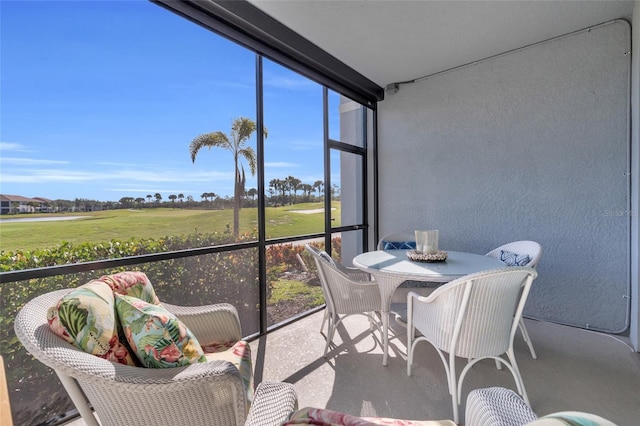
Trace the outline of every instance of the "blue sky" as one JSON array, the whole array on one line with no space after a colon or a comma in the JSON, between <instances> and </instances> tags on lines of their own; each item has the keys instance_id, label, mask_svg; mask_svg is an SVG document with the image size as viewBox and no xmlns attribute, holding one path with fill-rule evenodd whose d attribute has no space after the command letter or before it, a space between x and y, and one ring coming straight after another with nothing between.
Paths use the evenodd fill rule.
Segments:
<instances>
[{"instance_id":1,"label":"blue sky","mask_svg":"<svg viewBox=\"0 0 640 426\"><path fill-rule=\"evenodd\" d=\"M229 152L218 149L201 151L192 165L187 146L199 134L218 130L228 134L234 117L244 116L255 119L255 54L147 1L27 1L1 0L0 5L1 33L0 118L0 193L54 199L84 198L115 202L124 197L142 197L159 192L166 201L169 195L181 193L200 201L202 192L233 196L233 161ZM264 60L265 124L269 131L265 149L265 181L292 175L309 184L323 179L322 150L322 87L270 61ZM255 178L248 178L247 188L257 187ZM337 96L332 93L331 104L337 106Z\"/></svg>"}]
</instances>

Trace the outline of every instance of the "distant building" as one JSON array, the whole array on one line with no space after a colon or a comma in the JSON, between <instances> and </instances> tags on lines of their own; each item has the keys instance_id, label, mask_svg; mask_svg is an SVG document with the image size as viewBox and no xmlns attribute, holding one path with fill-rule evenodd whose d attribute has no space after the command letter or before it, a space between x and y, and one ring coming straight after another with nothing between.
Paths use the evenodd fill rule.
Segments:
<instances>
[{"instance_id":1,"label":"distant building","mask_svg":"<svg viewBox=\"0 0 640 426\"><path fill-rule=\"evenodd\" d=\"M34 213L39 212L49 212L52 208L52 200L41 197L30 198L16 195L12 195L0 194L0 214Z\"/></svg>"}]
</instances>

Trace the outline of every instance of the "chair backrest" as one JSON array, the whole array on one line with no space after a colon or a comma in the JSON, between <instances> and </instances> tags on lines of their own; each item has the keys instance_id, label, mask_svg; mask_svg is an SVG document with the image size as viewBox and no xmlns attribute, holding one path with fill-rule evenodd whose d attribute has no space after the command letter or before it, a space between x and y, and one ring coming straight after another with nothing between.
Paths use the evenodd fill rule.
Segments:
<instances>
[{"instance_id":1,"label":"chair backrest","mask_svg":"<svg viewBox=\"0 0 640 426\"><path fill-rule=\"evenodd\" d=\"M336 264L327 253L308 244L304 246L310 254L311 253L316 263L320 280L323 290L325 301L330 312L341 314L353 311L355 307L359 306L360 300L365 300L370 301L363 290L358 290L354 293L352 284L356 282L362 282L361 278L353 278L344 271L340 264ZM374 295L379 296L379 292L377 290Z\"/></svg>"},{"instance_id":2,"label":"chair backrest","mask_svg":"<svg viewBox=\"0 0 640 426\"><path fill-rule=\"evenodd\" d=\"M246 418L246 397L239 371L227 361L218 361L173 368L143 368L114 363L85 352L70 344L52 332L47 322L47 310L72 289L50 292L32 299L17 314L14 325L16 335L28 352L41 362L55 371L85 422L89 426L106 426L164 424L216 425L243 425ZM100 424L96 422L90 406L100 418ZM171 394L171 402L167 401L166 396Z\"/></svg>"},{"instance_id":3,"label":"chair backrest","mask_svg":"<svg viewBox=\"0 0 640 426\"><path fill-rule=\"evenodd\" d=\"M317 268L318 278L319 279L327 307L330 311L334 311L335 305L325 273L325 268L329 267L337 269L335 262L326 252L310 244L305 244L305 248L312 256L315 262Z\"/></svg>"},{"instance_id":4,"label":"chair backrest","mask_svg":"<svg viewBox=\"0 0 640 426\"><path fill-rule=\"evenodd\" d=\"M519 257L524 256L529 256L529 261L522 265L516 265L519 266L528 266L526 267L536 268L542 255L542 247L538 242L527 240L520 241L516 241L508 243L496 248L485 255L504 261L508 261L505 263L511 263L518 260ZM514 253L517 256L513 256Z\"/></svg>"},{"instance_id":5,"label":"chair backrest","mask_svg":"<svg viewBox=\"0 0 640 426\"><path fill-rule=\"evenodd\" d=\"M431 343L442 350L466 358L476 358L486 356L495 356L505 353L513 340L533 279L538 276L534 268L522 267L506 267L468 275L450 282L437 289L430 296L419 299L430 303L416 303L408 308L413 311L412 317L415 324Z\"/></svg>"},{"instance_id":6,"label":"chair backrest","mask_svg":"<svg viewBox=\"0 0 640 426\"><path fill-rule=\"evenodd\" d=\"M307 251L315 257L319 257L329 263L333 266L337 266L335 262L327 252L318 248L317 247L310 244L305 244L305 247Z\"/></svg>"},{"instance_id":7,"label":"chair backrest","mask_svg":"<svg viewBox=\"0 0 640 426\"><path fill-rule=\"evenodd\" d=\"M402 232L398 233L394 233L388 234L382 237L379 241L377 245L377 250L409 249L415 249L416 247L415 233L411 232Z\"/></svg>"}]
</instances>

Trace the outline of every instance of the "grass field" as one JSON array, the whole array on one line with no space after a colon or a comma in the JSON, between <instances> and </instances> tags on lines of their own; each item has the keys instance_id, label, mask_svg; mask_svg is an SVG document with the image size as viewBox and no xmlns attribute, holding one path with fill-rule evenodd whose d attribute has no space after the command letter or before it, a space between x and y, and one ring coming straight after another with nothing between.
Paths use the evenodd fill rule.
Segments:
<instances>
[{"instance_id":1,"label":"grass field","mask_svg":"<svg viewBox=\"0 0 640 426\"><path fill-rule=\"evenodd\" d=\"M0 220L0 250L6 251L41 249L55 247L63 241L75 243L91 242L96 243L135 238L159 238L172 235L186 235L196 233L222 232L233 227L233 210L209 210L158 208L143 208L145 209L113 210L85 213L70 213L65 216L83 216L73 220L28 222L8 222L7 219L18 219L60 216L66 215L42 214L28 214L13 216L3 216ZM266 211L266 233L268 238L274 238L323 232L324 224L323 203L306 203L273 208L269 207ZM240 233L249 232L258 227L258 216L256 208L243 208L240 213ZM340 202L334 202L332 208L333 226L339 226L340 210Z\"/></svg>"}]
</instances>

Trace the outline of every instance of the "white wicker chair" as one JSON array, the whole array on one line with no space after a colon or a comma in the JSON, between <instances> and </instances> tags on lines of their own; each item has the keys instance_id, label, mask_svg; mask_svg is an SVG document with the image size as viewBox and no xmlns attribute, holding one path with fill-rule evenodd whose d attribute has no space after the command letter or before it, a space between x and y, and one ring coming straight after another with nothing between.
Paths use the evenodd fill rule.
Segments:
<instances>
[{"instance_id":1,"label":"white wicker chair","mask_svg":"<svg viewBox=\"0 0 640 426\"><path fill-rule=\"evenodd\" d=\"M327 252L318 248L314 245L308 244L307 250L314 258L315 263L315 257L320 257L331 264L334 267L341 271L352 279L358 281L373 281L374 277L370 274L357 268L344 266L341 263L335 262ZM329 310L327 304L327 309L325 309L323 319L321 324L320 331L322 332L329 317ZM324 292L325 300L327 300L327 296L325 291L325 287L320 276L321 282L321 286Z\"/></svg>"},{"instance_id":2,"label":"white wicker chair","mask_svg":"<svg viewBox=\"0 0 640 426\"><path fill-rule=\"evenodd\" d=\"M469 394L466 401L465 426L555 426L578 425L601 426L616 426L613 422L591 413L571 411L556 412L541 417L537 416L519 395L509 389L498 387L474 389Z\"/></svg>"},{"instance_id":3,"label":"white wicker chair","mask_svg":"<svg viewBox=\"0 0 640 426\"><path fill-rule=\"evenodd\" d=\"M534 241L526 240L522 240L505 244L487 253L486 256L492 257L501 260L502 251L504 250L521 255L528 255L530 260L529 262L522 266L533 268L536 268L542 255L542 248L540 244ZM521 319L519 323L519 327L524 339L528 346L533 359L537 359L537 355L531 341L523 320Z\"/></svg>"},{"instance_id":4,"label":"white wicker chair","mask_svg":"<svg viewBox=\"0 0 640 426\"><path fill-rule=\"evenodd\" d=\"M328 254L306 243L305 248L311 254L315 261L326 304L325 317L321 326L321 331L324 326L325 319L328 320L328 326L324 356L326 356L337 327L344 318L351 315L359 314L367 316L370 320L371 328L376 327L382 335L381 324L374 312L379 314L382 306L380 292L377 284L369 279L359 280L353 277L364 277L364 275L352 274L339 267Z\"/></svg>"},{"instance_id":5,"label":"white wicker chair","mask_svg":"<svg viewBox=\"0 0 640 426\"><path fill-rule=\"evenodd\" d=\"M374 280L373 276L366 272L354 267L348 267L338 262L335 262L327 252L320 249L310 244L305 245L307 251L314 256L318 256L322 258L328 262L333 266L341 271L353 279L359 281L370 281Z\"/></svg>"},{"instance_id":6,"label":"white wicker chair","mask_svg":"<svg viewBox=\"0 0 640 426\"><path fill-rule=\"evenodd\" d=\"M533 268L519 267L508 267L468 275L455 280L440 287L427 297L422 297L413 292L408 294L408 345L407 374L410 375L416 346L420 341L426 341L432 344L437 351L444 365L447 376L449 391L452 398L454 421L459 424L458 409L462 386L466 374L475 363L486 358L493 358L500 369L503 363L512 373L518 390L528 404L528 399L516 361L513 349L513 340L532 282L538 274ZM463 369L458 380L455 366L456 356L470 360ZM416 329L422 335L416 338ZM506 353L508 361L500 356Z\"/></svg>"},{"instance_id":7,"label":"white wicker chair","mask_svg":"<svg viewBox=\"0 0 640 426\"><path fill-rule=\"evenodd\" d=\"M20 310L15 320L16 335L30 354L55 371L86 424L90 426L109 426L163 424L238 426L244 425L247 418L247 397L239 371L231 362L215 361L174 368L142 368L113 363L85 352L68 343L52 332L47 323L46 311L70 290L66 289L51 292L32 299ZM197 307L184 307L174 306L163 302L163 306L176 315L194 334L203 346L212 342L239 340L243 337L236 309L227 303ZM254 404L264 408L264 402L258 401L257 395L279 396L284 408L271 407L274 418L263 417L269 410L262 409L251 417L255 426L278 425L285 418L277 416L296 405L295 393L288 385L267 385L255 395ZM92 408L99 419L100 424L93 415Z\"/></svg>"}]
</instances>

